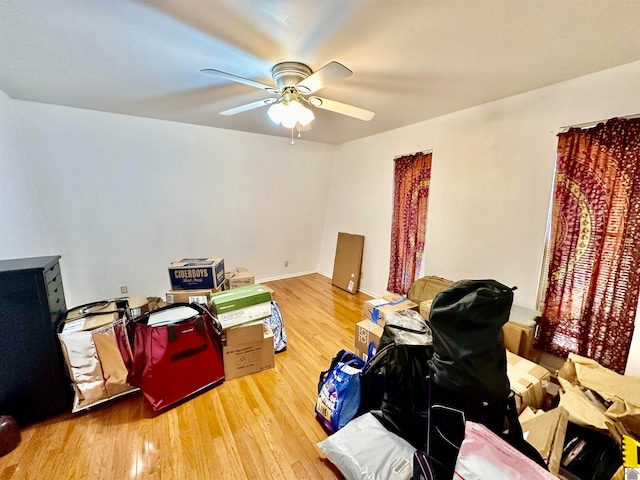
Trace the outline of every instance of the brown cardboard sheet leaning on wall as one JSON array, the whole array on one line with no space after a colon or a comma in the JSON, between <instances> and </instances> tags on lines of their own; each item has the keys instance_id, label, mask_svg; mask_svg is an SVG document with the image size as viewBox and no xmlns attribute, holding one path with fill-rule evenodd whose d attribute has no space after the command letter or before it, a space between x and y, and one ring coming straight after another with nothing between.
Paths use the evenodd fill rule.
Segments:
<instances>
[{"instance_id":1,"label":"brown cardboard sheet leaning on wall","mask_svg":"<svg viewBox=\"0 0 640 480\"><path fill-rule=\"evenodd\" d=\"M354 294L357 292L359 284L364 243L364 236L360 235L339 232L338 237L334 265L332 280L332 284L342 289Z\"/></svg>"}]
</instances>

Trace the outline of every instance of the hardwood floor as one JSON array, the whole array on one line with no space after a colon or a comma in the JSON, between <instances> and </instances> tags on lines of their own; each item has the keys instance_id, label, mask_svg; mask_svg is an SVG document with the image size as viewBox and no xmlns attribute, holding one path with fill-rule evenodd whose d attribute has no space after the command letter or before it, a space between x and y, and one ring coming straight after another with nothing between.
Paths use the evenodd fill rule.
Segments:
<instances>
[{"instance_id":1,"label":"hardwood floor","mask_svg":"<svg viewBox=\"0 0 640 480\"><path fill-rule=\"evenodd\" d=\"M355 324L362 318L362 303L370 297L361 293L354 295L332 286L329 279L319 273L266 283L276 292L275 298L281 308L288 340L287 350L277 355L274 369L228 381L162 413L155 414L139 393L115 400L80 414L64 414L24 428L21 432L22 440L16 449L0 459L0 480L35 479L340 479L341 475L320 453L315 444L328 436L315 418L313 410L316 398L319 372L328 367L333 356L341 349L353 350Z\"/></svg>"}]
</instances>

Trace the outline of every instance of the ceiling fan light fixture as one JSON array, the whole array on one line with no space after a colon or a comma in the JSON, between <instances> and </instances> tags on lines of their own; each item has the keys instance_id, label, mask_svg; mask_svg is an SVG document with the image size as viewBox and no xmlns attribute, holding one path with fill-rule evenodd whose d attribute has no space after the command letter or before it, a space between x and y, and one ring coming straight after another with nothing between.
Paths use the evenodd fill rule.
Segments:
<instances>
[{"instance_id":1,"label":"ceiling fan light fixture","mask_svg":"<svg viewBox=\"0 0 640 480\"><path fill-rule=\"evenodd\" d=\"M277 102L270 106L267 113L270 118L274 123L279 124L281 123L284 116L284 111L286 108L283 103Z\"/></svg>"},{"instance_id":2,"label":"ceiling fan light fixture","mask_svg":"<svg viewBox=\"0 0 640 480\"><path fill-rule=\"evenodd\" d=\"M304 106L297 100L290 100L292 101L275 103L269 107L268 114L272 121L277 124L281 124L287 128L294 128L298 122L303 126L307 125L315 118L313 112Z\"/></svg>"}]
</instances>

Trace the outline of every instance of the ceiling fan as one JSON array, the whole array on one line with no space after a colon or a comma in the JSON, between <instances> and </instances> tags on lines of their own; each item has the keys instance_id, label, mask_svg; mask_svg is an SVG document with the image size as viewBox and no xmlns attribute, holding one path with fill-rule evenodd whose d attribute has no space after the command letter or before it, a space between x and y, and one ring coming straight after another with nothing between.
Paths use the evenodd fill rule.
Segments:
<instances>
[{"instance_id":1,"label":"ceiling fan","mask_svg":"<svg viewBox=\"0 0 640 480\"><path fill-rule=\"evenodd\" d=\"M266 91L277 96L242 105L219 112L222 115L233 115L260 107L270 106L268 113L271 119L276 123L280 123L287 128L302 127L308 126L314 115L304 104L345 115L361 120L368 121L374 117L375 112L351 105L316 96L312 94L329 84L352 75L352 71L340 63L332 61L314 73L306 64L298 62L282 62L275 65L271 71L276 87L215 69L201 69L202 73L210 74Z\"/></svg>"}]
</instances>

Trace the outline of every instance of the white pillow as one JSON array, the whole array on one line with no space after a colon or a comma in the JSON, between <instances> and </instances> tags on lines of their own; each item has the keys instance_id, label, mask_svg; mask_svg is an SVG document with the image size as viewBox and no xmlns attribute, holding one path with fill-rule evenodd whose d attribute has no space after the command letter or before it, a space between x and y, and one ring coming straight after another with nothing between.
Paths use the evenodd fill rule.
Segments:
<instances>
[{"instance_id":1,"label":"white pillow","mask_svg":"<svg viewBox=\"0 0 640 480\"><path fill-rule=\"evenodd\" d=\"M415 449L406 441L388 430L369 412L352 420L339 430L317 445L324 454L340 471L349 480L410 480L413 474L413 456Z\"/></svg>"}]
</instances>

